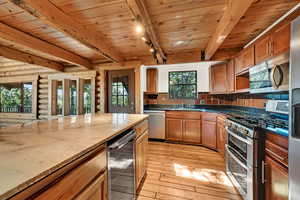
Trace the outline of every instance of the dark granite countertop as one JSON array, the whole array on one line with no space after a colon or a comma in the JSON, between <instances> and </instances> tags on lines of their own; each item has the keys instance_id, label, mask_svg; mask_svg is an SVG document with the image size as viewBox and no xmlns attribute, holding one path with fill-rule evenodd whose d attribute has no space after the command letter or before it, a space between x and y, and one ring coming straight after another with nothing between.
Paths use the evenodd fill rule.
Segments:
<instances>
[{"instance_id":1,"label":"dark granite countertop","mask_svg":"<svg viewBox=\"0 0 300 200\"><path fill-rule=\"evenodd\" d=\"M253 116L254 114L256 118L267 119L275 119L283 123L288 123L288 117L287 115L271 113L266 111L263 109L254 108L237 106L227 105L181 105L183 104L171 105L160 104L156 105L148 105L144 106L144 110L147 111L151 110L158 111L189 111L210 112L224 114L228 116L229 117L234 117L238 116L242 118L254 117ZM259 127L277 134L284 135L282 136L288 137L288 129L284 128L276 128L269 126L257 126Z\"/></svg>"}]
</instances>

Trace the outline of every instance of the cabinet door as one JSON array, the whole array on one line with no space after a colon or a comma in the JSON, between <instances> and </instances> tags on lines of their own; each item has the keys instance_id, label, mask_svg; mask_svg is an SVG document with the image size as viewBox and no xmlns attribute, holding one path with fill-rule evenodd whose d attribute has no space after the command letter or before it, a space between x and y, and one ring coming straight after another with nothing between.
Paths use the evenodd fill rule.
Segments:
<instances>
[{"instance_id":1,"label":"cabinet door","mask_svg":"<svg viewBox=\"0 0 300 200\"><path fill-rule=\"evenodd\" d=\"M217 148L220 154L224 157L225 157L225 150L226 136L226 132L225 128L223 124L218 124L217 127Z\"/></svg>"},{"instance_id":2,"label":"cabinet door","mask_svg":"<svg viewBox=\"0 0 300 200\"><path fill-rule=\"evenodd\" d=\"M252 47L248 47L247 49L243 50L242 56L243 62L243 69L247 68L248 67L254 66L255 64L254 48L254 46L250 46Z\"/></svg>"},{"instance_id":3,"label":"cabinet door","mask_svg":"<svg viewBox=\"0 0 300 200\"><path fill-rule=\"evenodd\" d=\"M155 68L151 68L147 69L147 92L154 93L158 92L157 91L157 69Z\"/></svg>"},{"instance_id":4,"label":"cabinet door","mask_svg":"<svg viewBox=\"0 0 300 200\"><path fill-rule=\"evenodd\" d=\"M166 132L167 130L166 136L168 140L178 141L182 141L183 127L183 120L179 119L166 118Z\"/></svg>"},{"instance_id":5,"label":"cabinet door","mask_svg":"<svg viewBox=\"0 0 300 200\"><path fill-rule=\"evenodd\" d=\"M107 173L105 172L104 174L100 176L92 183L82 192L74 199L76 200L106 200L108 199L107 194Z\"/></svg>"},{"instance_id":6,"label":"cabinet door","mask_svg":"<svg viewBox=\"0 0 300 200\"><path fill-rule=\"evenodd\" d=\"M270 44L271 40L271 38L269 34L268 36L267 36L259 41L255 44L255 60L257 64L265 60L271 56Z\"/></svg>"},{"instance_id":7,"label":"cabinet door","mask_svg":"<svg viewBox=\"0 0 300 200\"><path fill-rule=\"evenodd\" d=\"M137 138L135 146L136 146L136 161L135 165L136 169L136 188L138 189L139 186L146 172L147 164L147 160L148 142L148 131L146 131L143 135L138 138Z\"/></svg>"},{"instance_id":8,"label":"cabinet door","mask_svg":"<svg viewBox=\"0 0 300 200\"><path fill-rule=\"evenodd\" d=\"M202 120L202 143L203 145L213 149L216 149L216 122L212 121L210 121Z\"/></svg>"},{"instance_id":9,"label":"cabinet door","mask_svg":"<svg viewBox=\"0 0 300 200\"><path fill-rule=\"evenodd\" d=\"M230 93L231 93L235 91L235 72L234 59L232 59L232 61L231 59L227 65L227 69L226 71L227 77L227 92Z\"/></svg>"},{"instance_id":10,"label":"cabinet door","mask_svg":"<svg viewBox=\"0 0 300 200\"><path fill-rule=\"evenodd\" d=\"M211 80L210 82L211 86L211 93L226 93L227 89L226 84L227 84L226 73L226 68L227 64L219 64L211 66L210 72Z\"/></svg>"},{"instance_id":11,"label":"cabinet door","mask_svg":"<svg viewBox=\"0 0 300 200\"><path fill-rule=\"evenodd\" d=\"M284 52L289 50L290 46L290 24L281 27L273 32L272 37L272 47L273 55L275 56L280 54Z\"/></svg>"},{"instance_id":12,"label":"cabinet door","mask_svg":"<svg viewBox=\"0 0 300 200\"><path fill-rule=\"evenodd\" d=\"M235 63L235 74L239 73L239 72L243 71L243 56L241 52L235 59L234 61Z\"/></svg>"},{"instance_id":13,"label":"cabinet door","mask_svg":"<svg viewBox=\"0 0 300 200\"><path fill-rule=\"evenodd\" d=\"M266 180L265 187L265 199L268 200L288 200L288 169L277 162L267 155L265 158L266 166L266 174L265 176Z\"/></svg>"},{"instance_id":14,"label":"cabinet door","mask_svg":"<svg viewBox=\"0 0 300 200\"><path fill-rule=\"evenodd\" d=\"M183 141L189 143L193 143L200 144L201 142L201 120L184 120L183 123L184 128L183 129Z\"/></svg>"}]
</instances>

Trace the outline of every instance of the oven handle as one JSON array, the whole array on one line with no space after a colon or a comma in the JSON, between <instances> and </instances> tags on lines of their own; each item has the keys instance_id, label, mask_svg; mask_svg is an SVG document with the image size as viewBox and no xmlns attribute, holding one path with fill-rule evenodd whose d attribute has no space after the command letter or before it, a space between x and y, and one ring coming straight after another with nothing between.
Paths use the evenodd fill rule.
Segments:
<instances>
[{"instance_id":1,"label":"oven handle","mask_svg":"<svg viewBox=\"0 0 300 200\"><path fill-rule=\"evenodd\" d=\"M225 127L225 128L227 132L228 133L239 140L245 143L247 143L247 144L252 146L253 145L252 141L250 141L239 136L228 129L228 127Z\"/></svg>"},{"instance_id":2,"label":"oven handle","mask_svg":"<svg viewBox=\"0 0 300 200\"><path fill-rule=\"evenodd\" d=\"M227 145L226 144L226 149L227 151L234 160L240 165L248 171L249 169L249 167L248 167L237 158L231 151L229 146Z\"/></svg>"}]
</instances>

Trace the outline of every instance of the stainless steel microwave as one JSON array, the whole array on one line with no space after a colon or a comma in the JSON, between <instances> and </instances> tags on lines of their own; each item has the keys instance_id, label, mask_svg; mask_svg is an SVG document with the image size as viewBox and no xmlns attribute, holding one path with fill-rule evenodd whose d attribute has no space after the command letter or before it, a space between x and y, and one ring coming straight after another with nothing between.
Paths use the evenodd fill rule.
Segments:
<instances>
[{"instance_id":1,"label":"stainless steel microwave","mask_svg":"<svg viewBox=\"0 0 300 200\"><path fill-rule=\"evenodd\" d=\"M288 91L289 87L289 52L286 53L278 56L254 66L249 69L250 89L250 93L266 93L277 92Z\"/></svg>"}]
</instances>

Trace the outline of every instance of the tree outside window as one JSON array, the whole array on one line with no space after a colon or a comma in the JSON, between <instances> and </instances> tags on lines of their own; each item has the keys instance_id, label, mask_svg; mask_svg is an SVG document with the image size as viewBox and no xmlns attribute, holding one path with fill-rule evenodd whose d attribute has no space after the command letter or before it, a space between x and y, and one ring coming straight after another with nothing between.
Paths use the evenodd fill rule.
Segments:
<instances>
[{"instance_id":1,"label":"tree outside window","mask_svg":"<svg viewBox=\"0 0 300 200\"><path fill-rule=\"evenodd\" d=\"M32 111L32 83L6 83L4 84L0 84L0 112L13 113L31 113Z\"/></svg>"},{"instance_id":2,"label":"tree outside window","mask_svg":"<svg viewBox=\"0 0 300 200\"><path fill-rule=\"evenodd\" d=\"M172 99L196 99L197 97L197 71L177 71L175 72L169 72L169 97Z\"/></svg>"}]
</instances>

